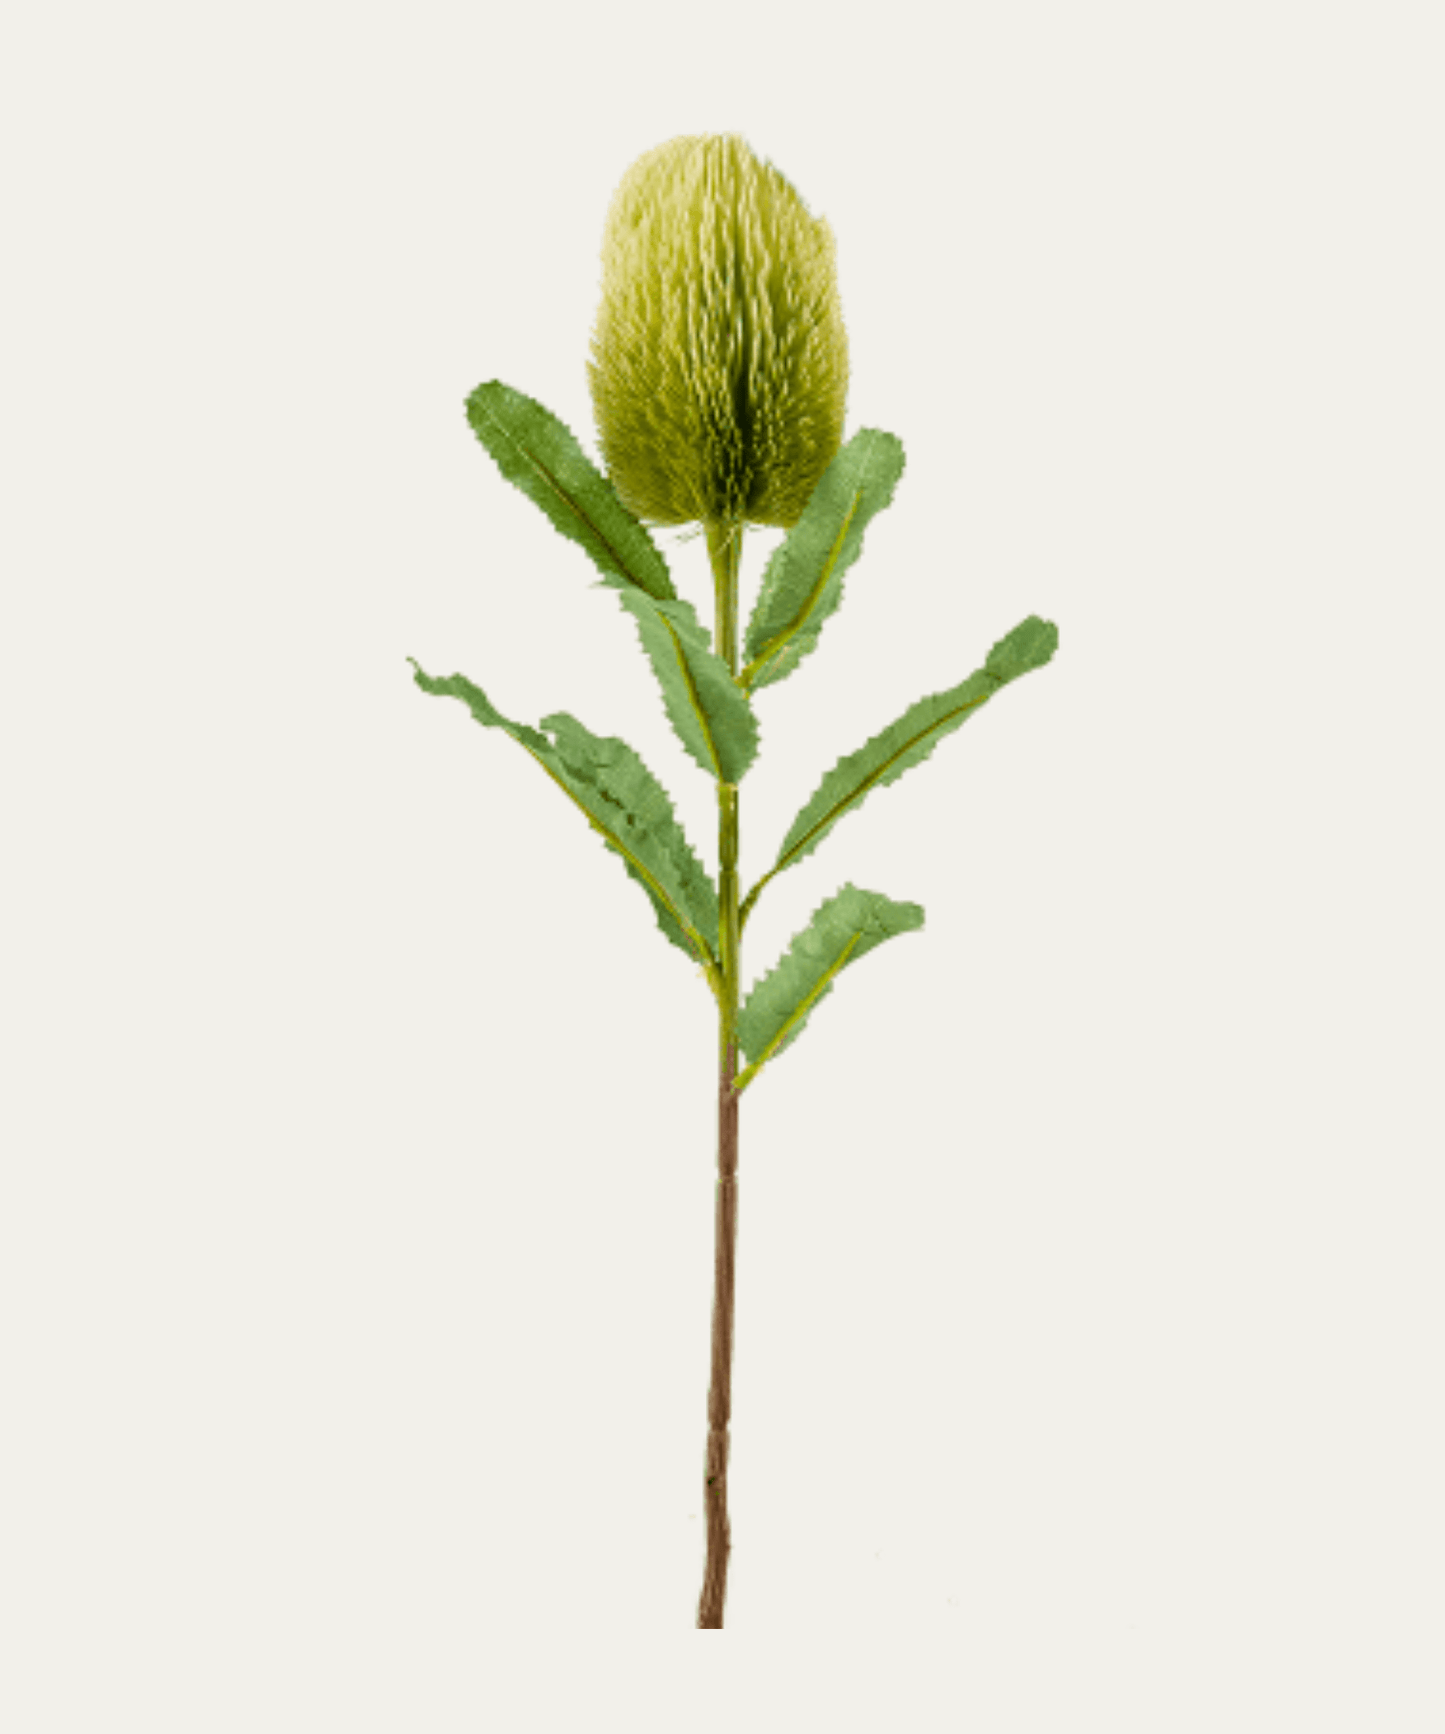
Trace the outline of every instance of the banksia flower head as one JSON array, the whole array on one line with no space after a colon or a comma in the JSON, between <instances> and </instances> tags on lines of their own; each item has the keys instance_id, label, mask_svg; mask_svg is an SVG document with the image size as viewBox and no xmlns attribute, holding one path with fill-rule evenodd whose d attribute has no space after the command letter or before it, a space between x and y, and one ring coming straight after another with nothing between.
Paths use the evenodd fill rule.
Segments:
<instances>
[{"instance_id":1,"label":"banksia flower head","mask_svg":"<svg viewBox=\"0 0 1445 1734\"><path fill-rule=\"evenodd\" d=\"M793 185L735 134L677 137L639 157L620 182L608 211L602 248L602 295L588 368L601 452L618 496L637 518L660 526L705 522L793 527L841 444L848 382L847 342L836 279L834 238L827 220L810 217Z\"/></svg>"}]
</instances>

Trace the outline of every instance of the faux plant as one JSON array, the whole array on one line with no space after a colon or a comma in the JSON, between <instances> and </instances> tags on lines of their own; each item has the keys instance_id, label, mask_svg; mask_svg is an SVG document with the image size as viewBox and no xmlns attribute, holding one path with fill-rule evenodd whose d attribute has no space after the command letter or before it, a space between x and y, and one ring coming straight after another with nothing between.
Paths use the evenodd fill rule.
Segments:
<instances>
[{"instance_id":1,"label":"faux plant","mask_svg":"<svg viewBox=\"0 0 1445 1734\"><path fill-rule=\"evenodd\" d=\"M460 699L478 722L511 735L577 806L649 898L663 935L702 970L719 1011L719 1132L714 1299L705 1473L706 1559L696 1626L722 1629L730 1540L727 1494L737 1212L738 1108L741 1095L796 1038L840 972L890 937L922 927L922 907L847 883L819 906L776 963L741 1000L741 936L764 885L809 854L871 792L919 763L1007 684L1050 660L1059 641L1056 626L1032 615L996 643L981 666L948 690L923 698L828 771L784 835L772 867L740 899L738 876L739 786L760 748L756 695L792 674L817 645L871 519L890 503L905 462L898 438L868 427L842 443L849 361L829 223L810 217L794 187L735 135L677 138L644 154L623 177L607 213L601 301L588 370L605 476L565 425L538 402L493 379L466 400L469 423L505 478L537 503L560 533L582 546L635 623L671 723L686 752L717 782L720 872L715 885L684 834L667 793L633 748L556 711L534 728L501 715L480 688L459 674L434 679L411 660L423 691ZM676 589L649 527L702 525L714 578L715 642ZM770 557L739 653L736 604L744 526L781 526L788 534Z\"/></svg>"}]
</instances>

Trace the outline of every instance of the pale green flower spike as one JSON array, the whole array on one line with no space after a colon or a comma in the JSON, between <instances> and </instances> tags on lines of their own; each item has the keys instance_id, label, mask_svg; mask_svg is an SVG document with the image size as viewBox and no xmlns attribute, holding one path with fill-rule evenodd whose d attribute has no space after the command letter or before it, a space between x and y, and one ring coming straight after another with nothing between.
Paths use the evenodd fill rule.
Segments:
<instances>
[{"instance_id":1,"label":"pale green flower spike","mask_svg":"<svg viewBox=\"0 0 1445 1734\"><path fill-rule=\"evenodd\" d=\"M601 451L620 499L642 520L661 526L714 522L792 527L841 444L848 383L848 348L836 278L834 237L826 220L810 217L794 187L774 168L759 161L740 136L676 138L644 154L623 177L608 212L602 251L602 295L588 368Z\"/></svg>"},{"instance_id":2,"label":"pale green flower spike","mask_svg":"<svg viewBox=\"0 0 1445 1734\"><path fill-rule=\"evenodd\" d=\"M923 908L847 882L823 903L741 1001L741 934L764 886L822 845L840 819L923 760L1013 681L1050 661L1059 640L1055 625L1032 615L996 642L981 667L945 690L921 698L827 770L781 840L772 867L741 897L738 873L739 784L761 749L755 696L789 676L816 650L873 518L891 504L906 463L899 438L867 427L842 444L849 362L828 224L808 215L793 187L735 136L677 138L642 156L622 179L606 219L601 303L588 367L606 476L564 423L537 401L496 379L480 384L466 399L467 420L503 475L586 553L633 622L679 744L717 784L720 870L715 884L685 835L668 792L627 742L594 734L564 710L545 716L537 728L503 717L480 687L458 674L436 679L412 662L422 691L460 700L478 723L512 737L574 804L650 900L661 934L701 971L719 1007L717 1246L704 1492L708 1546L697 1627L721 1629L731 1543L727 1501L737 1208L739 1097L796 1039L842 973L890 938L923 928ZM713 569L715 635L678 590L647 525L702 524ZM769 524L789 531L769 560L741 648L736 623L742 528Z\"/></svg>"}]
</instances>

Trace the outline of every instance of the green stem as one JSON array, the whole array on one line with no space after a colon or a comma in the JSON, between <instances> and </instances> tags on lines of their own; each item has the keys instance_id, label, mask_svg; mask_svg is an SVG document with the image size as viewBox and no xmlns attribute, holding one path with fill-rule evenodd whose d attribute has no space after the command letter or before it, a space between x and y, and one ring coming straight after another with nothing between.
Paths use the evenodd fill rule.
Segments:
<instances>
[{"instance_id":1,"label":"green stem","mask_svg":"<svg viewBox=\"0 0 1445 1734\"><path fill-rule=\"evenodd\" d=\"M739 993L740 941L738 878L738 787L719 780L719 973L721 978L719 1048L719 1160L715 1228L715 1278L704 1503L707 1521L707 1553L697 1628L721 1629L731 1543L727 1503L727 1471L730 1446L731 1383L737 1213L738 1095L734 1087L738 1061L736 1026ZM743 524L706 523L706 535L715 588L715 649L736 680L738 672L737 637L737 585Z\"/></svg>"}]
</instances>

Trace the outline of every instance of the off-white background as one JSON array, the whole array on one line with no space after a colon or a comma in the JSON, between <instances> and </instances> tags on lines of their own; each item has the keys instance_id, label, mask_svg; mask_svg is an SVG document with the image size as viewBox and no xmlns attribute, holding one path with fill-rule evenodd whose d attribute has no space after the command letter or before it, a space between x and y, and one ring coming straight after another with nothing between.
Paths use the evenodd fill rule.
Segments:
<instances>
[{"instance_id":1,"label":"off-white background","mask_svg":"<svg viewBox=\"0 0 1445 1734\"><path fill-rule=\"evenodd\" d=\"M1431 1731L1445 1727L1442 1008L1442 41L1429 5L551 6L294 4L48 8L7 29L4 77L3 1192L0 1196L0 1722L10 1734L647 1729ZM758 700L763 750L741 793L745 887L825 770L924 694L955 684L1027 613L1059 622L1061 649L766 890L745 941L750 980L845 880L924 904L927 925L860 962L743 1101L728 1661L689 1651L699 1580L715 1160L713 1003L632 882L523 751L411 681L461 670L523 722L560 708L638 747L715 869L715 792L674 740L630 618L471 436L463 398L495 376L542 400L596 453L585 367L607 200L634 158L677 133L740 130L833 223L853 365L848 424L897 432L908 464L813 658ZM660 533L681 589L712 622L703 544ZM779 531L748 539L743 620Z\"/></svg>"}]
</instances>

